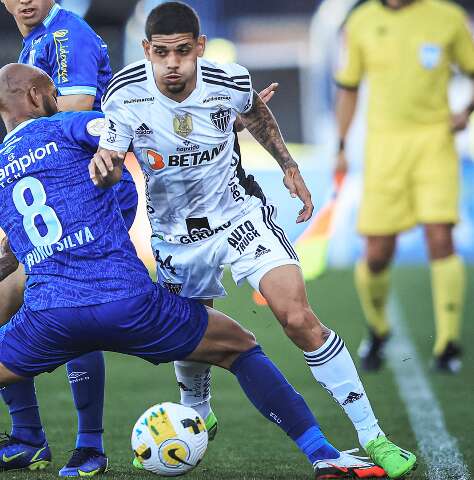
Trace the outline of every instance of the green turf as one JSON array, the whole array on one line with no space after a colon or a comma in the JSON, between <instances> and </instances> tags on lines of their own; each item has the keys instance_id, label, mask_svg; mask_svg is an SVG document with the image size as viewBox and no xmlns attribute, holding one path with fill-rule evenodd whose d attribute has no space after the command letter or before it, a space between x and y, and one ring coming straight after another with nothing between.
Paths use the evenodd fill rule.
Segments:
<instances>
[{"instance_id":1,"label":"green turf","mask_svg":"<svg viewBox=\"0 0 474 480\"><path fill-rule=\"evenodd\" d=\"M279 429L262 418L250 405L231 374L213 369L213 405L220 422L220 431L199 468L187 477L191 480L274 479L296 480L313 478L309 464ZM133 423L146 408L159 401L178 401L178 394L171 366L154 367L138 359L108 353L105 428L105 442L111 465L110 478L152 478L151 474L137 472L132 469L129 437ZM300 353L286 338L267 309L252 305L248 287L236 289L226 277L230 298L219 303L218 307L235 317L254 332L267 353L271 356L298 390L304 395L331 441L341 450L357 446L356 437L350 424L334 401L313 381ZM38 473L9 473L7 478L56 478L57 470L65 463L74 444L75 417L65 373L62 368L50 375L44 375L37 381L42 415L55 462L49 471ZM354 352L364 331L362 317L349 270L329 273L308 286L311 303L323 321L343 336L350 350ZM472 407L474 387L473 379L474 351L466 353L464 371L459 377L441 377L429 374L431 383L445 414L448 428L458 441L468 465L474 473L474 451L472 447L474 416ZM433 336L432 314L428 272L423 268L398 269L394 276L394 284L411 332L424 363L428 363ZM416 443L390 370L385 370L383 374L363 376L364 383L383 428L404 448L416 450ZM412 479L426 479L424 464L421 458L420 467ZM474 338L473 322L465 326L465 339ZM474 301L469 299L465 318L470 319L474 313ZM3 409L0 428L6 428L8 420ZM474 269L470 269L470 278L474 281Z\"/></svg>"}]
</instances>

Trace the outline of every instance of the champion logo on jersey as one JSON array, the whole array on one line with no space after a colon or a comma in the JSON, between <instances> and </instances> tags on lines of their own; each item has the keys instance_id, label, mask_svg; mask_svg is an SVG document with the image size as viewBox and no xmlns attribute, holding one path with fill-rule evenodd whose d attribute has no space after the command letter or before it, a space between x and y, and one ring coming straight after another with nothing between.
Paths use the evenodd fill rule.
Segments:
<instances>
[{"instance_id":1,"label":"champion logo on jersey","mask_svg":"<svg viewBox=\"0 0 474 480\"><path fill-rule=\"evenodd\" d=\"M211 121L217 129L224 133L226 131L230 121L231 115L231 109L229 108L226 109L220 105L218 111L210 114Z\"/></svg>"},{"instance_id":2,"label":"champion logo on jersey","mask_svg":"<svg viewBox=\"0 0 474 480\"><path fill-rule=\"evenodd\" d=\"M256 249L255 254L255 260L263 255L271 252L271 250L259 244Z\"/></svg>"},{"instance_id":3,"label":"champion logo on jersey","mask_svg":"<svg viewBox=\"0 0 474 480\"><path fill-rule=\"evenodd\" d=\"M144 123L143 123L135 130L135 134L140 135L150 135L154 132Z\"/></svg>"}]
</instances>

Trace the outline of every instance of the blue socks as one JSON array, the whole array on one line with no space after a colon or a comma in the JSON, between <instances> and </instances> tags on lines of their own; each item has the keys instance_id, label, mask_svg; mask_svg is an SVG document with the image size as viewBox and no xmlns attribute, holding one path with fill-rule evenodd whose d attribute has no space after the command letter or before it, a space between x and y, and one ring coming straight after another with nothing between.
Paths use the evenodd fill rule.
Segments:
<instances>
[{"instance_id":1,"label":"blue socks","mask_svg":"<svg viewBox=\"0 0 474 480\"><path fill-rule=\"evenodd\" d=\"M42 445L45 441L45 434L42 427L36 395L35 387L33 379L28 379L21 382L10 385L0 390L4 401L8 407L12 422L12 426L11 435L16 438L26 443L38 446Z\"/></svg>"},{"instance_id":2,"label":"blue socks","mask_svg":"<svg viewBox=\"0 0 474 480\"><path fill-rule=\"evenodd\" d=\"M237 378L243 390L251 402L264 416L277 425L290 436L311 463L321 459L338 458L340 453L327 441L316 420L303 398L288 382L279 370L264 353L259 345L240 355L232 365L230 370Z\"/></svg>"},{"instance_id":3,"label":"blue socks","mask_svg":"<svg viewBox=\"0 0 474 480\"><path fill-rule=\"evenodd\" d=\"M83 447L91 447L103 452L103 443L102 439L103 429L102 421L103 417L104 393L105 383L105 366L104 357L102 352L91 352L67 363L67 372L78 417L78 433L76 441L76 448Z\"/></svg>"}]
</instances>

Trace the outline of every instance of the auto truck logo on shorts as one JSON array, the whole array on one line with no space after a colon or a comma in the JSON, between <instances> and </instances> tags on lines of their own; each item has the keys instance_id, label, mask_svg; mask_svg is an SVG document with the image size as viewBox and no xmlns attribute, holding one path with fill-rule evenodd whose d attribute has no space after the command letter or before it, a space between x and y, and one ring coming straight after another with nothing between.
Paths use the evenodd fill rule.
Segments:
<instances>
[{"instance_id":1,"label":"auto truck logo on shorts","mask_svg":"<svg viewBox=\"0 0 474 480\"><path fill-rule=\"evenodd\" d=\"M256 238L261 236L252 223L248 220L247 220L232 231L228 238L228 243L240 253L238 254L242 254L250 243Z\"/></svg>"}]
</instances>

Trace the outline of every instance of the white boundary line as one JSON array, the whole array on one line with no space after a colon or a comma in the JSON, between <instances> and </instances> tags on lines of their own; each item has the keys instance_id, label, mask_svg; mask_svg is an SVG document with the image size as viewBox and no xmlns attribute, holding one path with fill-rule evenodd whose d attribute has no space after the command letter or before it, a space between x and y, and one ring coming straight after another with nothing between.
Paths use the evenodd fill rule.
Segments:
<instances>
[{"instance_id":1,"label":"white boundary line","mask_svg":"<svg viewBox=\"0 0 474 480\"><path fill-rule=\"evenodd\" d=\"M402 313L396 298L392 297L387 308L392 327L392 337L387 345L386 352L388 364L393 372L399 388L399 392L406 408L411 426L416 438L420 452L427 466L427 473L426 478L430 480L470 480L471 476L462 454L459 449L457 439L448 433L442 411L428 381L414 345L406 328Z\"/></svg>"}]
</instances>

